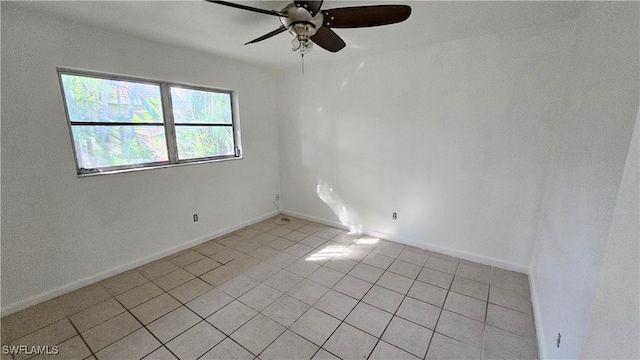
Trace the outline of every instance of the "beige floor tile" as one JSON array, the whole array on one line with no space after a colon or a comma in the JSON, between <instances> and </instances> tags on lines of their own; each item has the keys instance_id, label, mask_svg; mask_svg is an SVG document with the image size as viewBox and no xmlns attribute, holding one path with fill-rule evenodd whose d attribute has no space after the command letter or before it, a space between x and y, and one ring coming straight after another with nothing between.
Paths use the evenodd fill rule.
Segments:
<instances>
[{"instance_id":1,"label":"beige floor tile","mask_svg":"<svg viewBox=\"0 0 640 360\"><path fill-rule=\"evenodd\" d=\"M273 303L264 309L262 313L271 319L286 327L290 326L294 322L303 314L308 310L310 306L292 297L285 294Z\"/></svg>"},{"instance_id":2,"label":"beige floor tile","mask_svg":"<svg viewBox=\"0 0 640 360\"><path fill-rule=\"evenodd\" d=\"M414 281L415 280L387 271L379 278L376 284L399 293L406 294L409 290Z\"/></svg>"},{"instance_id":3,"label":"beige floor tile","mask_svg":"<svg viewBox=\"0 0 640 360\"><path fill-rule=\"evenodd\" d=\"M107 320L112 318L126 310L123 306L118 303L115 298L111 298L111 299L95 305L78 313L69 317L72 323L74 324L78 331L82 332Z\"/></svg>"},{"instance_id":4,"label":"beige floor tile","mask_svg":"<svg viewBox=\"0 0 640 360\"><path fill-rule=\"evenodd\" d=\"M231 334L255 316L258 312L236 300L227 305L210 316L206 320L227 335Z\"/></svg>"},{"instance_id":5,"label":"beige floor tile","mask_svg":"<svg viewBox=\"0 0 640 360\"><path fill-rule=\"evenodd\" d=\"M527 338L535 339L536 335L532 316L499 306L490 303L487 308L487 324L503 330L505 330Z\"/></svg>"},{"instance_id":6,"label":"beige floor tile","mask_svg":"<svg viewBox=\"0 0 640 360\"><path fill-rule=\"evenodd\" d=\"M453 275L441 272L431 269L427 268L423 268L417 279L422 282L437 286L445 289L449 289L451 285L453 279Z\"/></svg>"},{"instance_id":7,"label":"beige floor tile","mask_svg":"<svg viewBox=\"0 0 640 360\"><path fill-rule=\"evenodd\" d=\"M148 279L143 276L135 270L131 270L112 277L102 281L102 286L113 296L115 296L137 287L149 281Z\"/></svg>"},{"instance_id":8,"label":"beige floor tile","mask_svg":"<svg viewBox=\"0 0 640 360\"><path fill-rule=\"evenodd\" d=\"M313 360L341 360L341 359L325 350L325 349L320 348L317 352L312 359Z\"/></svg>"},{"instance_id":9,"label":"beige floor tile","mask_svg":"<svg viewBox=\"0 0 640 360\"><path fill-rule=\"evenodd\" d=\"M200 322L201 318L184 306L181 306L147 325L147 329L152 333L163 343L165 343L177 336L191 327Z\"/></svg>"},{"instance_id":10,"label":"beige floor tile","mask_svg":"<svg viewBox=\"0 0 640 360\"><path fill-rule=\"evenodd\" d=\"M531 301L529 296L522 295L518 292L503 288L492 286L489 292L489 302L497 305L521 312L527 314L532 315L532 306Z\"/></svg>"},{"instance_id":11,"label":"beige floor tile","mask_svg":"<svg viewBox=\"0 0 640 360\"><path fill-rule=\"evenodd\" d=\"M216 287L219 288L218 289L235 298L239 297L248 291L252 289L257 286L260 282L242 274L241 274Z\"/></svg>"},{"instance_id":12,"label":"beige floor tile","mask_svg":"<svg viewBox=\"0 0 640 360\"><path fill-rule=\"evenodd\" d=\"M376 337L380 337L393 316L392 314L360 301L344 321L351 325Z\"/></svg>"},{"instance_id":13,"label":"beige floor tile","mask_svg":"<svg viewBox=\"0 0 640 360\"><path fill-rule=\"evenodd\" d=\"M324 244L327 240L313 235L309 235L298 242L301 244L307 245L312 247L313 248L317 248Z\"/></svg>"},{"instance_id":14,"label":"beige floor tile","mask_svg":"<svg viewBox=\"0 0 640 360\"><path fill-rule=\"evenodd\" d=\"M5 344L12 340L26 335L48 325L65 318L64 310L59 305L55 299L28 308L13 314L11 314L2 318L2 326L0 327L2 335L2 343Z\"/></svg>"},{"instance_id":15,"label":"beige floor tile","mask_svg":"<svg viewBox=\"0 0 640 360\"><path fill-rule=\"evenodd\" d=\"M333 290L329 290L326 294L315 303L313 307L322 311L338 319L343 320L359 302L353 298Z\"/></svg>"},{"instance_id":16,"label":"beige floor tile","mask_svg":"<svg viewBox=\"0 0 640 360\"><path fill-rule=\"evenodd\" d=\"M204 320L181 334L166 344L167 348L177 355L178 358L183 359L196 359L207 352L224 339L226 336Z\"/></svg>"},{"instance_id":17,"label":"beige floor tile","mask_svg":"<svg viewBox=\"0 0 640 360\"><path fill-rule=\"evenodd\" d=\"M243 272L250 269L261 262L259 259L252 257L248 255L243 255L227 263L226 266L235 270L239 272Z\"/></svg>"},{"instance_id":18,"label":"beige floor tile","mask_svg":"<svg viewBox=\"0 0 640 360\"><path fill-rule=\"evenodd\" d=\"M278 238L268 243L267 246L269 246L280 251L282 251L295 244L297 242L283 238Z\"/></svg>"},{"instance_id":19,"label":"beige floor tile","mask_svg":"<svg viewBox=\"0 0 640 360\"><path fill-rule=\"evenodd\" d=\"M283 293L266 285L260 284L237 299L241 302L257 311L261 311L272 303L280 297Z\"/></svg>"},{"instance_id":20,"label":"beige floor tile","mask_svg":"<svg viewBox=\"0 0 640 360\"><path fill-rule=\"evenodd\" d=\"M455 274L457 269L458 264L459 263L445 260L438 257L431 256L426 262L424 266L428 268L432 269L451 274Z\"/></svg>"},{"instance_id":21,"label":"beige floor tile","mask_svg":"<svg viewBox=\"0 0 640 360\"><path fill-rule=\"evenodd\" d=\"M301 259L284 268L288 271L303 277L307 277L321 267L320 265L303 259Z\"/></svg>"},{"instance_id":22,"label":"beige floor tile","mask_svg":"<svg viewBox=\"0 0 640 360\"><path fill-rule=\"evenodd\" d=\"M96 352L135 331L143 326L128 312L123 313L96 326L82 333L82 336L92 351Z\"/></svg>"},{"instance_id":23,"label":"beige floor tile","mask_svg":"<svg viewBox=\"0 0 640 360\"><path fill-rule=\"evenodd\" d=\"M345 276L345 274L327 267L321 266L316 270L308 276L308 279L327 287L333 287L341 279Z\"/></svg>"},{"instance_id":24,"label":"beige floor tile","mask_svg":"<svg viewBox=\"0 0 640 360\"><path fill-rule=\"evenodd\" d=\"M328 351L344 359L366 359L371 353L377 342L377 338L343 322L322 347ZM358 346L354 346L354 344L358 344Z\"/></svg>"},{"instance_id":25,"label":"beige floor tile","mask_svg":"<svg viewBox=\"0 0 640 360\"><path fill-rule=\"evenodd\" d=\"M184 267L195 262L204 258L205 256L195 251L191 250L172 258L169 261L180 267Z\"/></svg>"},{"instance_id":26,"label":"beige floor tile","mask_svg":"<svg viewBox=\"0 0 640 360\"><path fill-rule=\"evenodd\" d=\"M145 360L175 360L177 359L167 348L163 346L154 351L150 354L143 358Z\"/></svg>"},{"instance_id":27,"label":"beige floor tile","mask_svg":"<svg viewBox=\"0 0 640 360\"><path fill-rule=\"evenodd\" d=\"M186 303L205 293L213 288L212 286L205 282L197 278L195 278L169 291L169 294L181 302Z\"/></svg>"},{"instance_id":28,"label":"beige floor tile","mask_svg":"<svg viewBox=\"0 0 640 360\"><path fill-rule=\"evenodd\" d=\"M107 300L112 296L101 284L94 284L82 288L67 294L63 295L56 299L59 305L63 310L66 315L71 315Z\"/></svg>"},{"instance_id":29,"label":"beige floor tile","mask_svg":"<svg viewBox=\"0 0 640 360\"><path fill-rule=\"evenodd\" d=\"M41 360L66 359L70 360L77 359L85 359L91 357L91 352L84 342L80 336L74 336L74 337L63 342L57 345L57 353L53 354L42 354L31 358L31 360Z\"/></svg>"},{"instance_id":30,"label":"beige floor tile","mask_svg":"<svg viewBox=\"0 0 640 360\"><path fill-rule=\"evenodd\" d=\"M203 318L208 316L212 314L225 306L233 301L233 298L220 290L215 288L185 304L187 307Z\"/></svg>"},{"instance_id":31,"label":"beige floor tile","mask_svg":"<svg viewBox=\"0 0 640 360\"><path fill-rule=\"evenodd\" d=\"M161 259L142 266L136 269L144 276L150 280L154 280L162 276L170 273L178 269L178 266L164 259Z\"/></svg>"},{"instance_id":32,"label":"beige floor tile","mask_svg":"<svg viewBox=\"0 0 640 360\"><path fill-rule=\"evenodd\" d=\"M242 326L230 336L232 339L254 354L260 354L265 348L285 331L285 328L272 320L261 314L258 314Z\"/></svg>"},{"instance_id":33,"label":"beige floor tile","mask_svg":"<svg viewBox=\"0 0 640 360\"><path fill-rule=\"evenodd\" d=\"M360 263L354 267L348 274L359 279L367 281L371 283L375 283L380 277L384 272L384 270L378 268L367 264Z\"/></svg>"},{"instance_id":34,"label":"beige floor tile","mask_svg":"<svg viewBox=\"0 0 640 360\"><path fill-rule=\"evenodd\" d=\"M265 262L261 262L243 273L245 275L253 279L261 282L266 280L278 273L282 270L278 267Z\"/></svg>"},{"instance_id":35,"label":"beige floor tile","mask_svg":"<svg viewBox=\"0 0 640 360\"><path fill-rule=\"evenodd\" d=\"M390 257L371 252L362 260L362 263L374 266L383 270L387 270L389 266L393 263L394 259Z\"/></svg>"},{"instance_id":36,"label":"beige floor tile","mask_svg":"<svg viewBox=\"0 0 640 360\"><path fill-rule=\"evenodd\" d=\"M491 286L498 287L509 290L518 294L522 296L530 297L530 293L528 279L526 275L505 270L499 269L495 269L496 274L493 274L491 280Z\"/></svg>"},{"instance_id":37,"label":"beige floor tile","mask_svg":"<svg viewBox=\"0 0 640 360\"><path fill-rule=\"evenodd\" d=\"M441 310L441 308L435 306L409 297L405 298L395 315L420 325L429 329L435 329Z\"/></svg>"},{"instance_id":38,"label":"beige floor tile","mask_svg":"<svg viewBox=\"0 0 640 360\"><path fill-rule=\"evenodd\" d=\"M488 294L489 290L489 285L487 284L471 280L457 276L454 276L453 282L451 286L451 290L460 294L466 295L483 301L487 301Z\"/></svg>"},{"instance_id":39,"label":"beige floor tile","mask_svg":"<svg viewBox=\"0 0 640 360\"><path fill-rule=\"evenodd\" d=\"M366 303L391 313L394 313L398 308L402 302L405 297L404 295L388 289L381 287L375 284L363 298L362 301Z\"/></svg>"},{"instance_id":40,"label":"beige floor tile","mask_svg":"<svg viewBox=\"0 0 640 360\"><path fill-rule=\"evenodd\" d=\"M26 346L30 347L35 346L47 346L52 347L66 340L78 335L78 334L68 319L63 319L25 336L15 340L10 343L11 345L20 346ZM16 354L15 359L25 359L29 357L24 354Z\"/></svg>"},{"instance_id":41,"label":"beige floor tile","mask_svg":"<svg viewBox=\"0 0 640 360\"><path fill-rule=\"evenodd\" d=\"M280 251L271 247L264 245L261 246L247 253L247 255L248 255L252 256L261 260L265 260L274 255L280 252ZM273 242L273 239L269 240Z\"/></svg>"},{"instance_id":42,"label":"beige floor tile","mask_svg":"<svg viewBox=\"0 0 640 360\"><path fill-rule=\"evenodd\" d=\"M489 284L491 280L491 267L485 265L468 263L466 262L461 262L458 266L455 275L472 280L484 283Z\"/></svg>"},{"instance_id":43,"label":"beige floor tile","mask_svg":"<svg viewBox=\"0 0 640 360\"><path fill-rule=\"evenodd\" d=\"M152 282L147 283L117 296L116 298L125 308L130 309L139 305L163 293L164 291Z\"/></svg>"},{"instance_id":44,"label":"beige floor tile","mask_svg":"<svg viewBox=\"0 0 640 360\"><path fill-rule=\"evenodd\" d=\"M433 331L398 317L394 316L384 333L381 339L400 348L401 349L421 358L425 356Z\"/></svg>"},{"instance_id":45,"label":"beige floor tile","mask_svg":"<svg viewBox=\"0 0 640 360\"><path fill-rule=\"evenodd\" d=\"M487 307L487 302L453 292L449 292L443 308L450 311L473 319L484 323Z\"/></svg>"},{"instance_id":46,"label":"beige floor tile","mask_svg":"<svg viewBox=\"0 0 640 360\"><path fill-rule=\"evenodd\" d=\"M268 233L269 233L277 237L281 237L293 231L292 229L288 228L278 227L280 228L275 228L268 231Z\"/></svg>"},{"instance_id":47,"label":"beige floor tile","mask_svg":"<svg viewBox=\"0 0 640 360\"><path fill-rule=\"evenodd\" d=\"M401 275L412 279L416 279L420 272L422 268L420 266L400 260L396 260L389 266L388 271L393 273Z\"/></svg>"},{"instance_id":48,"label":"beige floor tile","mask_svg":"<svg viewBox=\"0 0 640 360\"><path fill-rule=\"evenodd\" d=\"M304 279L288 291L287 294L309 305L312 305L326 293L330 289L307 279Z\"/></svg>"},{"instance_id":49,"label":"beige floor tile","mask_svg":"<svg viewBox=\"0 0 640 360\"><path fill-rule=\"evenodd\" d=\"M324 265L325 266L332 269L346 274L354 268L358 263L357 261L341 256L334 256L331 260L327 261Z\"/></svg>"},{"instance_id":50,"label":"beige floor tile","mask_svg":"<svg viewBox=\"0 0 640 360\"><path fill-rule=\"evenodd\" d=\"M240 274L240 271L236 270L224 265L222 265L200 276L200 278L208 283L213 286L217 286L225 282L239 274Z\"/></svg>"},{"instance_id":51,"label":"beige floor tile","mask_svg":"<svg viewBox=\"0 0 640 360\"><path fill-rule=\"evenodd\" d=\"M231 338L227 338L221 342L208 352L202 356L199 360L219 360L223 359L228 360L253 360L255 356L235 342Z\"/></svg>"},{"instance_id":52,"label":"beige floor tile","mask_svg":"<svg viewBox=\"0 0 640 360\"><path fill-rule=\"evenodd\" d=\"M285 270L282 270L264 282L264 284L268 286L278 290L282 292L287 292L305 278Z\"/></svg>"},{"instance_id":53,"label":"beige floor tile","mask_svg":"<svg viewBox=\"0 0 640 360\"><path fill-rule=\"evenodd\" d=\"M237 235L247 239L251 239L263 233L263 232L253 228L245 228L245 230L239 231Z\"/></svg>"},{"instance_id":54,"label":"beige floor tile","mask_svg":"<svg viewBox=\"0 0 640 360\"><path fill-rule=\"evenodd\" d=\"M424 266L429 256L422 253L416 253L416 252L405 249L397 256L397 259L400 260L414 264L420 266Z\"/></svg>"},{"instance_id":55,"label":"beige floor tile","mask_svg":"<svg viewBox=\"0 0 640 360\"><path fill-rule=\"evenodd\" d=\"M437 332L465 343L470 344L482 345L483 334L484 330L484 323L471 319L467 317L443 310L438 321L436 328L436 332Z\"/></svg>"},{"instance_id":56,"label":"beige floor tile","mask_svg":"<svg viewBox=\"0 0 640 360\"><path fill-rule=\"evenodd\" d=\"M346 274L332 289L352 297L359 300L363 298L364 296L369 290L373 285L373 284L357 278L347 275Z\"/></svg>"},{"instance_id":57,"label":"beige floor tile","mask_svg":"<svg viewBox=\"0 0 640 360\"><path fill-rule=\"evenodd\" d=\"M223 245L215 241L209 241L205 243L200 245L193 248L193 250L198 252L206 256L210 256L227 248Z\"/></svg>"},{"instance_id":58,"label":"beige floor tile","mask_svg":"<svg viewBox=\"0 0 640 360\"><path fill-rule=\"evenodd\" d=\"M279 253L265 260L265 262L283 269L290 265L299 259L295 256L283 252L279 252Z\"/></svg>"},{"instance_id":59,"label":"beige floor tile","mask_svg":"<svg viewBox=\"0 0 640 360\"><path fill-rule=\"evenodd\" d=\"M253 238L254 241L256 241L261 244L264 245L276 239L279 236L276 236L267 232L263 232L265 233L262 233Z\"/></svg>"},{"instance_id":60,"label":"beige floor tile","mask_svg":"<svg viewBox=\"0 0 640 360\"><path fill-rule=\"evenodd\" d=\"M291 245L282 251L298 257L302 257L308 254L312 251L314 250L314 248L310 246L298 243Z\"/></svg>"},{"instance_id":61,"label":"beige floor tile","mask_svg":"<svg viewBox=\"0 0 640 360\"><path fill-rule=\"evenodd\" d=\"M179 302L168 294L165 293L146 302L132 309L131 312L137 319L145 325L173 310L182 305Z\"/></svg>"},{"instance_id":62,"label":"beige floor tile","mask_svg":"<svg viewBox=\"0 0 640 360\"><path fill-rule=\"evenodd\" d=\"M222 265L216 261L208 257L205 257L197 261L184 267L184 269L196 276L200 276Z\"/></svg>"},{"instance_id":63,"label":"beige floor tile","mask_svg":"<svg viewBox=\"0 0 640 360\"><path fill-rule=\"evenodd\" d=\"M397 244L389 242L386 242L379 245L372 250L372 253L380 254L386 256L396 259L400 254L404 250L405 246L400 244Z\"/></svg>"},{"instance_id":64,"label":"beige floor tile","mask_svg":"<svg viewBox=\"0 0 640 360\"><path fill-rule=\"evenodd\" d=\"M345 233L345 231L340 229L329 227L327 227L313 233L313 235L328 240Z\"/></svg>"},{"instance_id":65,"label":"beige floor tile","mask_svg":"<svg viewBox=\"0 0 640 360\"><path fill-rule=\"evenodd\" d=\"M161 345L146 329L142 328L101 350L95 354L98 360L111 360L134 359L132 358L138 359L143 357L157 349Z\"/></svg>"},{"instance_id":66,"label":"beige floor tile","mask_svg":"<svg viewBox=\"0 0 640 360\"><path fill-rule=\"evenodd\" d=\"M209 256L209 257L218 262L222 264L225 264L243 255L243 253L233 249L229 248L224 249Z\"/></svg>"},{"instance_id":67,"label":"beige floor tile","mask_svg":"<svg viewBox=\"0 0 640 360\"><path fill-rule=\"evenodd\" d=\"M383 341L379 341L368 360L387 360L391 359L398 360L418 360L419 358L395 346L389 344Z\"/></svg>"},{"instance_id":68,"label":"beige floor tile","mask_svg":"<svg viewBox=\"0 0 640 360\"><path fill-rule=\"evenodd\" d=\"M282 236L285 239L293 241L300 241L312 234L307 234L302 232L298 230L295 230Z\"/></svg>"},{"instance_id":69,"label":"beige floor tile","mask_svg":"<svg viewBox=\"0 0 640 360\"><path fill-rule=\"evenodd\" d=\"M442 288L419 281L415 281L407 294L407 296L426 302L439 307L442 307L446 298L447 294L447 290Z\"/></svg>"},{"instance_id":70,"label":"beige floor tile","mask_svg":"<svg viewBox=\"0 0 640 360\"><path fill-rule=\"evenodd\" d=\"M484 351L483 358L488 359L537 359L538 355L535 340L522 337L512 333L490 326L486 327L484 342Z\"/></svg>"},{"instance_id":71,"label":"beige floor tile","mask_svg":"<svg viewBox=\"0 0 640 360\"><path fill-rule=\"evenodd\" d=\"M260 354L260 360L286 360L309 359L315 354L319 347L298 335L292 332L287 330Z\"/></svg>"},{"instance_id":72,"label":"beige floor tile","mask_svg":"<svg viewBox=\"0 0 640 360\"><path fill-rule=\"evenodd\" d=\"M195 278L195 276L183 269L178 269L166 275L160 277L154 280L154 283L164 290L168 291Z\"/></svg>"},{"instance_id":73,"label":"beige floor tile","mask_svg":"<svg viewBox=\"0 0 640 360\"><path fill-rule=\"evenodd\" d=\"M480 346L471 344L466 344L451 338L449 338L438 333L434 333L433 337L430 344L427 352L426 359L431 360L441 360L464 359L480 359L482 355L482 349Z\"/></svg>"},{"instance_id":74,"label":"beige floor tile","mask_svg":"<svg viewBox=\"0 0 640 360\"><path fill-rule=\"evenodd\" d=\"M331 335L340 324L341 321L314 308L310 308L307 312L300 317L289 329L309 340L319 346L321 346Z\"/></svg>"}]
</instances>

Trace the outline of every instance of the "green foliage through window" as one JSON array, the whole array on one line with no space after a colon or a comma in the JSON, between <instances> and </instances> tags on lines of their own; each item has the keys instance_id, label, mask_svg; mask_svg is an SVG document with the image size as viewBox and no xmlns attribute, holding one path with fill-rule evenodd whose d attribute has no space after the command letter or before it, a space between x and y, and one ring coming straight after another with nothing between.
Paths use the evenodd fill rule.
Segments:
<instances>
[{"instance_id":1,"label":"green foliage through window","mask_svg":"<svg viewBox=\"0 0 640 360\"><path fill-rule=\"evenodd\" d=\"M60 77L79 173L127 169L131 168L232 157L237 157L231 97L230 92L133 79L108 77L71 71L59 70ZM168 98L163 98L162 93L171 94ZM171 113L168 118L163 109Z\"/></svg>"}]
</instances>

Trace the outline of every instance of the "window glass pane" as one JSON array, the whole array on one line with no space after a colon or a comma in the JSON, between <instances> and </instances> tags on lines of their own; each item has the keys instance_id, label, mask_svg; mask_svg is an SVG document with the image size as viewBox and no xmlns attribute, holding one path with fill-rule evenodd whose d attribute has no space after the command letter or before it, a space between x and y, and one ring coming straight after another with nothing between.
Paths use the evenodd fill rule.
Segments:
<instances>
[{"instance_id":1,"label":"window glass pane","mask_svg":"<svg viewBox=\"0 0 640 360\"><path fill-rule=\"evenodd\" d=\"M160 89L159 85L150 84L128 81L121 81L66 74L61 74L67 108L70 122L120 122L143 123L163 123Z\"/></svg>"},{"instance_id":2,"label":"window glass pane","mask_svg":"<svg viewBox=\"0 0 640 360\"><path fill-rule=\"evenodd\" d=\"M233 132L232 127L228 126L176 126L176 136L178 151L178 156L180 160L189 159L230 155L234 155Z\"/></svg>"},{"instance_id":3,"label":"window glass pane","mask_svg":"<svg viewBox=\"0 0 640 360\"><path fill-rule=\"evenodd\" d=\"M72 131L79 168L95 168L165 161L168 159L165 134L163 126L72 126Z\"/></svg>"},{"instance_id":4,"label":"window glass pane","mask_svg":"<svg viewBox=\"0 0 640 360\"><path fill-rule=\"evenodd\" d=\"M230 124L232 123L231 94L182 88L178 87L171 87L171 96L174 119L175 124L186 123Z\"/></svg>"}]
</instances>

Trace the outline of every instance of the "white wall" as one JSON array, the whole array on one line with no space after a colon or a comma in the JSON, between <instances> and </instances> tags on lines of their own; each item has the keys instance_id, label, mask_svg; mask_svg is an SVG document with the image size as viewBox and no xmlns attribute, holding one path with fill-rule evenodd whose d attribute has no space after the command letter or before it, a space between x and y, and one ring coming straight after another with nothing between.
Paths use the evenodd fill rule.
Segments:
<instances>
[{"instance_id":1,"label":"white wall","mask_svg":"<svg viewBox=\"0 0 640 360\"><path fill-rule=\"evenodd\" d=\"M541 358L579 358L585 341L590 308L595 290L629 146L639 102L639 30L640 2L588 2L578 21L575 58L569 83L571 88L563 114L558 118L557 143L546 186L530 276ZM562 333L560 348L556 347L557 333ZM621 326L616 334L626 339ZM638 265L636 255L634 264L636 272ZM634 221L629 213L625 220ZM622 277L631 276L626 273L616 275ZM605 281L620 281L614 278Z\"/></svg>"},{"instance_id":2,"label":"white wall","mask_svg":"<svg viewBox=\"0 0 640 360\"><path fill-rule=\"evenodd\" d=\"M2 313L7 313L141 262L196 241L200 241L276 211L273 201L279 187L276 96L270 87L276 79L276 73L214 56L159 44L89 27L70 24L23 11L19 5L2 1ZM77 177L55 66L71 67L237 90L244 159L239 160L86 178ZM192 222L193 213L199 213L199 223Z\"/></svg>"},{"instance_id":3,"label":"white wall","mask_svg":"<svg viewBox=\"0 0 640 360\"><path fill-rule=\"evenodd\" d=\"M639 299L640 287L640 268L638 262L640 255L640 232L638 221L640 217L639 190L640 156L637 120L622 180L618 194L611 227L599 274L597 286L591 307L590 318L586 337L580 358L585 359L640 359L640 304Z\"/></svg>"},{"instance_id":4,"label":"white wall","mask_svg":"<svg viewBox=\"0 0 640 360\"><path fill-rule=\"evenodd\" d=\"M287 212L326 222L361 226L367 233L465 258L526 272L532 253L540 201L552 149L553 133L564 94L575 24L567 22L455 41L332 64L307 66L303 76L298 68L282 73L281 107L284 113L280 121L280 156L282 205ZM398 212L398 220L392 221L392 212ZM327 202L320 199L318 188Z\"/></svg>"}]
</instances>

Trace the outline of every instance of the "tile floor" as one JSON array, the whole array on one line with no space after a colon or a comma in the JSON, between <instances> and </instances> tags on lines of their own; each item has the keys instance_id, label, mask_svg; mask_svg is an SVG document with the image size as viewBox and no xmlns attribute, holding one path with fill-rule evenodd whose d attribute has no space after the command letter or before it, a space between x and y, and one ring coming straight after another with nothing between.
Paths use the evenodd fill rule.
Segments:
<instances>
[{"instance_id":1,"label":"tile floor","mask_svg":"<svg viewBox=\"0 0 640 360\"><path fill-rule=\"evenodd\" d=\"M537 359L536 339L527 275L478 264L367 236L352 236L341 230L291 217L289 224L277 225L272 218L235 232L8 316L2 319L2 345L28 346L19 354L6 354L10 348L3 348L2 359L27 359L34 346L50 346L46 350L57 355L41 354L32 358L81 359L475 359Z\"/></svg>"}]
</instances>

